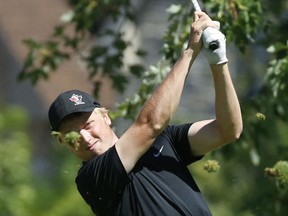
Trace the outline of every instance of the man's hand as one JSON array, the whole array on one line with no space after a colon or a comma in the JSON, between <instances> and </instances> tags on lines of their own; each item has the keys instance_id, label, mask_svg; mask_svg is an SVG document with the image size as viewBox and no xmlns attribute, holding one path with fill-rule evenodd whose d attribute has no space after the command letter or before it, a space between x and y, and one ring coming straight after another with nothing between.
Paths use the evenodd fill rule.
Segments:
<instances>
[{"instance_id":1,"label":"man's hand","mask_svg":"<svg viewBox=\"0 0 288 216\"><path fill-rule=\"evenodd\" d=\"M198 55L198 52L199 54L201 50L203 45L202 41L204 33L203 35L203 32L207 29L212 28L219 29L219 22L212 21L210 17L205 13L204 12L196 11L194 14L193 18L194 22L191 25L190 35L187 49L192 49L195 54Z\"/></svg>"}]
</instances>

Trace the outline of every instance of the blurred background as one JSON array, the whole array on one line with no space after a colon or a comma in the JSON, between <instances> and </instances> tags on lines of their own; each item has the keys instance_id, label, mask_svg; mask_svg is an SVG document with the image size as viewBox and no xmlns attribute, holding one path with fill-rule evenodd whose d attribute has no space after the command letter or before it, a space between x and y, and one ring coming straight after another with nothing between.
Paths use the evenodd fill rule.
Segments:
<instances>
[{"instance_id":1,"label":"blurred background","mask_svg":"<svg viewBox=\"0 0 288 216\"><path fill-rule=\"evenodd\" d=\"M63 91L71 89L78 89L92 93L97 97L101 104L111 110L116 133L120 135L126 130L144 100L161 79L156 74L164 76L183 48L187 38L191 21L192 7L190 1L156 0L120 1L116 4L112 1L8 0L0 0L0 209L0 216L64 216L68 215L85 216L93 214L77 191L74 180L81 162L51 137L47 114L49 106L56 96ZM201 6L220 22L227 39L227 49L231 73L240 101L243 113L244 129L241 140L205 156L202 160L189 167L208 202L214 216L283 216L288 214L288 168L286 164L288 156L287 112L288 98L287 94L288 72L287 44L288 34L288 7L286 1L252 1L238 0L232 1L215 0L211 1L199 1ZM173 123L189 122L214 117L214 89L209 67L204 57L200 55L194 65L188 78L180 105L173 119ZM272 168L279 161L285 161L281 177L278 170L266 173L264 168ZM220 164L220 168L211 172L204 169L210 159ZM89 59L97 59L96 63L89 65ZM127 107L135 107L130 111Z\"/></svg>"}]
</instances>

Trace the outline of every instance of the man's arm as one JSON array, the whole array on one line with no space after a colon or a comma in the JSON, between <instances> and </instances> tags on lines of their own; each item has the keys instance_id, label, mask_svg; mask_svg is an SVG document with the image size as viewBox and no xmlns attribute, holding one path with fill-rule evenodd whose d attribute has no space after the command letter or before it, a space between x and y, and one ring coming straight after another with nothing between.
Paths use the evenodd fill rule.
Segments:
<instances>
[{"instance_id":1,"label":"man's arm","mask_svg":"<svg viewBox=\"0 0 288 216\"><path fill-rule=\"evenodd\" d=\"M196 122L190 127L188 134L190 144L193 155L198 156L203 155L208 152L226 144L230 143L238 139L242 131L242 119L240 107L236 93L232 82L227 63L218 65L214 64L211 65L215 88L215 110L216 118L211 120L207 120Z\"/></svg>"},{"instance_id":2,"label":"man's arm","mask_svg":"<svg viewBox=\"0 0 288 216\"><path fill-rule=\"evenodd\" d=\"M132 125L120 138L116 145L116 149L121 160L128 174L131 171L137 161L146 151L152 144L158 135L159 135L169 122L179 103L185 80L190 68L190 66L196 56L195 52L190 49L184 51L182 55L165 79L146 102L139 114L136 120Z\"/></svg>"},{"instance_id":3,"label":"man's arm","mask_svg":"<svg viewBox=\"0 0 288 216\"><path fill-rule=\"evenodd\" d=\"M121 160L128 174L132 169L137 161L153 143L156 138L163 130L167 125L176 109L179 103L182 92L187 75L192 64L200 51L202 46L201 35L204 29L208 26L216 27L215 25L205 13L199 13L196 20L196 24L192 25L188 46L167 76L146 102L141 110L137 119L127 131L123 135L116 144L116 149Z\"/></svg>"}]
</instances>

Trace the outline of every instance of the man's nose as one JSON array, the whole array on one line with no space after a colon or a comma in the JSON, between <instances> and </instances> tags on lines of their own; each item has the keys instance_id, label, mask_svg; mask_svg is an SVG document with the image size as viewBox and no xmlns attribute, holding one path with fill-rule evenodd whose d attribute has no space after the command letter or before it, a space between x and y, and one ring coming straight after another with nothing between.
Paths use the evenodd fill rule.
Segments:
<instances>
[{"instance_id":1,"label":"man's nose","mask_svg":"<svg viewBox=\"0 0 288 216\"><path fill-rule=\"evenodd\" d=\"M84 141L88 143L89 143L89 142L91 139L91 135L87 130L83 129L81 129L80 132L79 132L83 140Z\"/></svg>"}]
</instances>

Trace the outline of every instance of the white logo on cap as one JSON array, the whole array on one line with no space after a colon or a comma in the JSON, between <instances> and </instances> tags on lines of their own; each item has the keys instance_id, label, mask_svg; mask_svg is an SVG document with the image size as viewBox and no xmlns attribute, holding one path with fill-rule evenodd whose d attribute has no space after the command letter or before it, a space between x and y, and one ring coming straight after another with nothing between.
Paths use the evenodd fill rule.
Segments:
<instances>
[{"instance_id":1,"label":"white logo on cap","mask_svg":"<svg viewBox=\"0 0 288 216\"><path fill-rule=\"evenodd\" d=\"M78 95L74 94L68 99L76 104L73 105L77 105L84 104L86 103L82 101L82 95Z\"/></svg>"}]
</instances>

